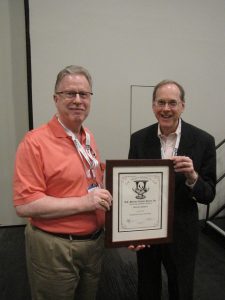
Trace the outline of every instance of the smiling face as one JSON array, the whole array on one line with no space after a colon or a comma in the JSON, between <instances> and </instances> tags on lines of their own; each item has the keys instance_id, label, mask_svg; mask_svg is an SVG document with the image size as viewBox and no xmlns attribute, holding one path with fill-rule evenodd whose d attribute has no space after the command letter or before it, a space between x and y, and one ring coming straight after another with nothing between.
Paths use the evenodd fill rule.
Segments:
<instances>
[{"instance_id":1,"label":"smiling face","mask_svg":"<svg viewBox=\"0 0 225 300\"><path fill-rule=\"evenodd\" d=\"M79 133L83 122L87 117L90 110L90 106L91 98L90 94L86 94L86 98L75 93L79 93L91 92L91 88L88 81L84 75L72 74L68 75L64 76L58 85L54 97L55 104L57 108L59 118L64 125L69 129L75 133ZM67 97L66 92L70 92L75 95L72 99ZM61 94L57 94L58 91ZM65 92L65 94L62 93Z\"/></svg>"},{"instance_id":2,"label":"smiling face","mask_svg":"<svg viewBox=\"0 0 225 300\"><path fill-rule=\"evenodd\" d=\"M152 105L153 111L159 123L162 134L166 135L166 136L176 131L181 113L184 111L185 106L185 102L181 100L180 93L180 91L177 85L168 83L159 87L156 92L155 98Z\"/></svg>"}]
</instances>

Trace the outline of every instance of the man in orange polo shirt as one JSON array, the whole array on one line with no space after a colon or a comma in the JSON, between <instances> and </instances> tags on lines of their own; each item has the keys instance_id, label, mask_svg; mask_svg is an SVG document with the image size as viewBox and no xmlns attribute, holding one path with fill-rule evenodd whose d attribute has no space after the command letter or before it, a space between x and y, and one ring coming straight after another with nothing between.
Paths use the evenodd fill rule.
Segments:
<instances>
[{"instance_id":1,"label":"man in orange polo shirt","mask_svg":"<svg viewBox=\"0 0 225 300\"><path fill-rule=\"evenodd\" d=\"M101 164L98 150L92 133L82 125L89 113L92 91L92 80L90 74L85 68L78 66L69 66L58 73L55 86L54 97L57 113L48 123L27 133L18 148L16 155L14 181L14 204L18 215L30 219L25 230L27 266L31 289L32 299L38 300L59 299L71 299L88 300L95 299L98 281L100 273L102 256L104 247L104 236L103 229L104 225L105 211L110 209L112 197L108 191L103 188L103 169Z\"/></svg>"}]
</instances>

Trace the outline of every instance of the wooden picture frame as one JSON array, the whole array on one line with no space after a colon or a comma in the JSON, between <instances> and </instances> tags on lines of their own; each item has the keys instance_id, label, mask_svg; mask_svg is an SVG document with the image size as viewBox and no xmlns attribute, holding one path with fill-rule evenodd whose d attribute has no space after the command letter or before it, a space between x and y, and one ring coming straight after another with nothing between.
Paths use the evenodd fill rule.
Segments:
<instances>
[{"instance_id":1,"label":"wooden picture frame","mask_svg":"<svg viewBox=\"0 0 225 300\"><path fill-rule=\"evenodd\" d=\"M144 244L148 245L172 242L173 212L174 186L174 172L172 160L153 159L143 160L128 159L126 160L106 160L106 187L113 196L113 200L111 210L106 213L105 236L105 243L106 247L126 247L130 245L136 246Z\"/></svg>"}]
</instances>

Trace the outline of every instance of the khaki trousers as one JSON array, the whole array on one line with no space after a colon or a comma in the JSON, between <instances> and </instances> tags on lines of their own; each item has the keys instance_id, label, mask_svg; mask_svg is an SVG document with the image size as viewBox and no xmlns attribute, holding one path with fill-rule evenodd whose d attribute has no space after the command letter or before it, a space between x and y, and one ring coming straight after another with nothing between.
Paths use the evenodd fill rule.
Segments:
<instances>
[{"instance_id":1,"label":"khaki trousers","mask_svg":"<svg viewBox=\"0 0 225 300\"><path fill-rule=\"evenodd\" d=\"M96 293L99 279L104 248L104 232L95 240L69 240L57 237L39 230L28 224L25 231L26 245L26 253L28 274L30 283L32 298L34 300L94 300Z\"/></svg>"}]
</instances>

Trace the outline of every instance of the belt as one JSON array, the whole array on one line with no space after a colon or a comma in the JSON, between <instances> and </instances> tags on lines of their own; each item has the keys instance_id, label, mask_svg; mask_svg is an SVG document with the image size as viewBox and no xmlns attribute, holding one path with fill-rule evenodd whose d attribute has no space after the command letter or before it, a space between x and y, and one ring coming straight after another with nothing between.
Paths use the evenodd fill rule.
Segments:
<instances>
[{"instance_id":1,"label":"belt","mask_svg":"<svg viewBox=\"0 0 225 300\"><path fill-rule=\"evenodd\" d=\"M103 228L91 234L83 235L75 235L71 234L55 233L46 231L36 227L32 225L35 229L39 230L51 235L65 239L70 240L96 240L100 235L103 231Z\"/></svg>"}]
</instances>

